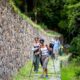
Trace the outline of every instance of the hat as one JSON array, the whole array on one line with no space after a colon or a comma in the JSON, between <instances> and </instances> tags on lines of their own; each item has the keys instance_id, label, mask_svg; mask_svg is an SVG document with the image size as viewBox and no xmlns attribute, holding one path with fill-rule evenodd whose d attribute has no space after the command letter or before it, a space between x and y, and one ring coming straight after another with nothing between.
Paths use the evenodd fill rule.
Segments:
<instances>
[{"instance_id":1,"label":"hat","mask_svg":"<svg viewBox=\"0 0 80 80\"><path fill-rule=\"evenodd\" d=\"M44 39L40 39L40 43L44 43Z\"/></svg>"}]
</instances>

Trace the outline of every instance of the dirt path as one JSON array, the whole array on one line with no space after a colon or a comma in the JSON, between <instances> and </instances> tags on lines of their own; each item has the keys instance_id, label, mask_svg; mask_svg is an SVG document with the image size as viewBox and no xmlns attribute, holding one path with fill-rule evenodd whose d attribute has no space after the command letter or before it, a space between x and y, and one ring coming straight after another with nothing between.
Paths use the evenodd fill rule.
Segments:
<instances>
[{"instance_id":1,"label":"dirt path","mask_svg":"<svg viewBox=\"0 0 80 80\"><path fill-rule=\"evenodd\" d=\"M42 68L43 67L39 66L39 72L37 73L36 74L33 70L32 64L32 60L29 60L27 64L22 68L21 69L18 73L14 78L13 80L61 80L61 63L62 61L62 65L66 65L69 57L70 55L71 54L67 55L59 56L58 59L54 60L53 61L50 57L49 59L48 68L48 78L40 78L40 77L42 73ZM31 67L32 68L32 72L31 69ZM30 73L31 70L31 74ZM32 57L31 56L31 58L32 58ZM29 78L29 76L30 76L30 77Z\"/></svg>"},{"instance_id":2,"label":"dirt path","mask_svg":"<svg viewBox=\"0 0 80 80\"><path fill-rule=\"evenodd\" d=\"M32 71L30 80L61 80L61 68L60 69L61 61L63 61L63 64L65 63L66 64L70 55L59 56L58 59L54 59L53 61L51 58L49 59L49 63L48 63L48 75L50 76L47 79L46 78L40 78L41 75L42 73L42 67L40 65L39 72L37 74ZM65 62L66 62L66 63Z\"/></svg>"}]
</instances>

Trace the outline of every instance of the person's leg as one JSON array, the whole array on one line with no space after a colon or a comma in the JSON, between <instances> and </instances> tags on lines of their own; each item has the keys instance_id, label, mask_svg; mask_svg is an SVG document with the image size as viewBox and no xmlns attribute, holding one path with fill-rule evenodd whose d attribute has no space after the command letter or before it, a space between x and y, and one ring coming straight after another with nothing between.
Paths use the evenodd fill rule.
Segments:
<instances>
[{"instance_id":1,"label":"person's leg","mask_svg":"<svg viewBox=\"0 0 80 80\"><path fill-rule=\"evenodd\" d=\"M59 50L57 49L56 48L54 52L55 56L55 59L58 59L59 54Z\"/></svg>"},{"instance_id":2,"label":"person's leg","mask_svg":"<svg viewBox=\"0 0 80 80\"><path fill-rule=\"evenodd\" d=\"M38 72L38 61L37 63L38 59L38 57L39 56L35 55L35 70L33 71Z\"/></svg>"},{"instance_id":3,"label":"person's leg","mask_svg":"<svg viewBox=\"0 0 80 80\"><path fill-rule=\"evenodd\" d=\"M39 57L40 65L42 66L43 65L42 56L40 52Z\"/></svg>"},{"instance_id":4,"label":"person's leg","mask_svg":"<svg viewBox=\"0 0 80 80\"><path fill-rule=\"evenodd\" d=\"M51 58L53 61L55 57L54 53L52 53Z\"/></svg>"},{"instance_id":5,"label":"person's leg","mask_svg":"<svg viewBox=\"0 0 80 80\"><path fill-rule=\"evenodd\" d=\"M48 72L47 67L49 59L47 56L44 61L44 71L45 77L48 77Z\"/></svg>"},{"instance_id":6,"label":"person's leg","mask_svg":"<svg viewBox=\"0 0 80 80\"><path fill-rule=\"evenodd\" d=\"M35 67L36 63L36 57L37 56L33 55L33 59L34 71L36 70L36 65Z\"/></svg>"},{"instance_id":7,"label":"person's leg","mask_svg":"<svg viewBox=\"0 0 80 80\"><path fill-rule=\"evenodd\" d=\"M45 72L44 63L45 57L43 56L41 56L41 63L43 64L41 64L43 71L41 77L42 78L44 78Z\"/></svg>"},{"instance_id":8,"label":"person's leg","mask_svg":"<svg viewBox=\"0 0 80 80\"><path fill-rule=\"evenodd\" d=\"M56 57L58 60L59 54L59 49L57 49L56 52Z\"/></svg>"},{"instance_id":9,"label":"person's leg","mask_svg":"<svg viewBox=\"0 0 80 80\"><path fill-rule=\"evenodd\" d=\"M57 59L57 53L55 53L55 59Z\"/></svg>"},{"instance_id":10,"label":"person's leg","mask_svg":"<svg viewBox=\"0 0 80 80\"><path fill-rule=\"evenodd\" d=\"M55 48L53 49L54 59L56 58L56 49Z\"/></svg>"},{"instance_id":11,"label":"person's leg","mask_svg":"<svg viewBox=\"0 0 80 80\"><path fill-rule=\"evenodd\" d=\"M47 79L48 75L48 69L46 67L45 72L45 76Z\"/></svg>"},{"instance_id":12,"label":"person's leg","mask_svg":"<svg viewBox=\"0 0 80 80\"><path fill-rule=\"evenodd\" d=\"M33 63L34 67L34 71L37 72L38 72L38 63L39 65L38 60L38 56L36 55L34 55L34 62Z\"/></svg>"},{"instance_id":13,"label":"person's leg","mask_svg":"<svg viewBox=\"0 0 80 80\"><path fill-rule=\"evenodd\" d=\"M39 67L39 56L36 56L36 71L38 71Z\"/></svg>"}]
</instances>

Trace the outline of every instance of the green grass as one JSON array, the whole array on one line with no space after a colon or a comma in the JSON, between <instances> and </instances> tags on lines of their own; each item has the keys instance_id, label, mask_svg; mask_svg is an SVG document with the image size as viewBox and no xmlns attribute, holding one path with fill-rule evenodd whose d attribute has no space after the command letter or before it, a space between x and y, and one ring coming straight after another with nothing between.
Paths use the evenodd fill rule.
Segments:
<instances>
[{"instance_id":1,"label":"green grass","mask_svg":"<svg viewBox=\"0 0 80 80\"><path fill-rule=\"evenodd\" d=\"M31 62L26 63L21 69L20 69L18 73L14 75L13 80L24 80L26 77L26 80L27 80L27 77L29 77L29 73L31 68Z\"/></svg>"},{"instance_id":2,"label":"green grass","mask_svg":"<svg viewBox=\"0 0 80 80\"><path fill-rule=\"evenodd\" d=\"M54 31L46 31L50 34L52 34L60 36L61 34Z\"/></svg>"},{"instance_id":3,"label":"green grass","mask_svg":"<svg viewBox=\"0 0 80 80\"><path fill-rule=\"evenodd\" d=\"M49 36L54 36L54 34L50 33L48 33L39 25L35 23L28 17L24 14L22 13L21 12L15 5L13 1L14 0L9 0L10 2L11 7L12 6L14 11L25 20L34 27L38 30ZM55 36L61 36L59 35L55 34L57 35ZM56 33L57 33L57 32L56 31Z\"/></svg>"},{"instance_id":4,"label":"green grass","mask_svg":"<svg viewBox=\"0 0 80 80\"><path fill-rule=\"evenodd\" d=\"M69 66L62 68L61 73L62 80L77 80L75 79L76 75L76 71L79 71L80 69L80 67L75 64L70 64ZM78 80L79 80L79 79L78 78Z\"/></svg>"},{"instance_id":5,"label":"green grass","mask_svg":"<svg viewBox=\"0 0 80 80\"><path fill-rule=\"evenodd\" d=\"M26 65L22 67L17 74L14 75L12 80L36 80L33 78L35 78L34 74L36 74L33 70L33 69L32 67L31 77L29 77L30 73L30 72L32 65L31 61L30 61L26 64L24 64ZM40 78L40 77L42 73L42 67L40 65L39 70L38 74L37 72L38 78L38 80L48 80L45 78ZM52 76L52 73L49 72L49 77ZM49 62L49 66L50 65L53 63Z\"/></svg>"},{"instance_id":6,"label":"green grass","mask_svg":"<svg viewBox=\"0 0 80 80\"><path fill-rule=\"evenodd\" d=\"M36 80L34 79L36 75L36 74L33 69L32 67L31 77L29 77L30 73L30 72L32 65L31 61L29 61L29 62L25 64L26 65L22 67L17 74L15 74L12 78L12 80ZM42 73L42 67L40 65L39 70L38 74L37 72L38 77L37 80L49 80L46 78L40 78L40 77ZM50 70L48 72L49 78L54 75L53 73L55 72L51 73L53 72ZM50 66L54 66L51 64L53 64L52 60L50 60L48 65L48 69Z\"/></svg>"},{"instance_id":7,"label":"green grass","mask_svg":"<svg viewBox=\"0 0 80 80\"><path fill-rule=\"evenodd\" d=\"M32 62L31 61L29 61L19 71L17 74L15 74L15 76L14 75L12 80L35 80L34 78L35 78L35 75L34 74L36 73L33 71L33 68L31 73L31 77L29 79L30 71L32 66ZM77 71L80 71L80 67L75 65L75 64L71 64L68 66L61 69L61 78L62 78L61 80L73 80L73 78L76 76L76 73ZM51 70L49 68L53 66L53 61L51 59L49 59L49 63L48 63L48 75L49 75L49 78L52 76L56 76L56 74L55 75L51 68ZM37 80L48 80L45 78L42 79L42 78L40 78L40 76L42 74L42 67L41 66L39 67L39 72L37 73L38 74L38 79ZM79 80L79 79L76 79L76 80ZM79 74L79 73L78 73ZM49 79L48 79L49 80ZM75 79L74 79L75 80Z\"/></svg>"}]
</instances>

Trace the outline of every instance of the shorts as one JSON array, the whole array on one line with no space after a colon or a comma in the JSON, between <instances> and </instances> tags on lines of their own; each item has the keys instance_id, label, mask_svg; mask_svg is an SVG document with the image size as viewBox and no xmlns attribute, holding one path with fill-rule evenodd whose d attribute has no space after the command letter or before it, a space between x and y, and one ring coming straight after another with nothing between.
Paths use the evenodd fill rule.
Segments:
<instances>
[{"instance_id":1,"label":"shorts","mask_svg":"<svg viewBox=\"0 0 80 80\"><path fill-rule=\"evenodd\" d=\"M42 55L41 60L42 58L42 65L43 69L47 69L48 62L49 60L49 56L45 55Z\"/></svg>"}]
</instances>

